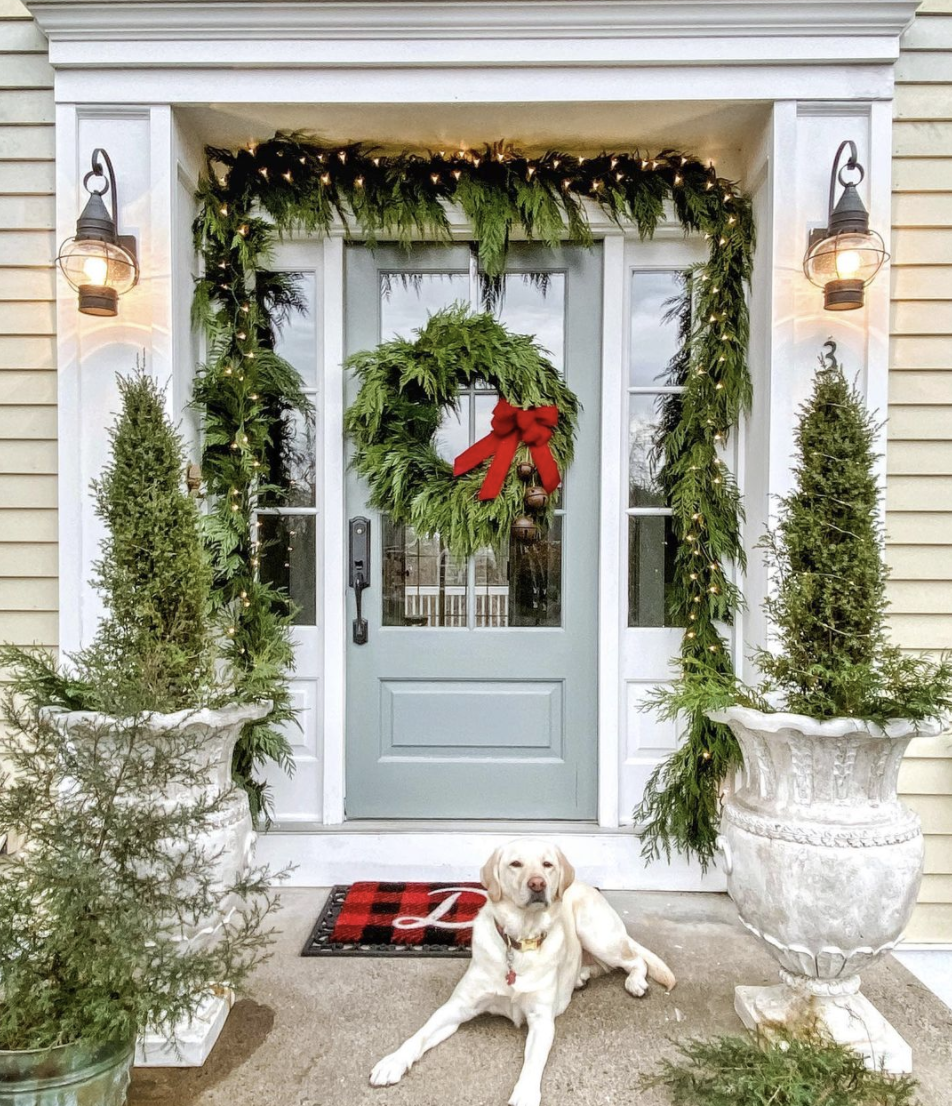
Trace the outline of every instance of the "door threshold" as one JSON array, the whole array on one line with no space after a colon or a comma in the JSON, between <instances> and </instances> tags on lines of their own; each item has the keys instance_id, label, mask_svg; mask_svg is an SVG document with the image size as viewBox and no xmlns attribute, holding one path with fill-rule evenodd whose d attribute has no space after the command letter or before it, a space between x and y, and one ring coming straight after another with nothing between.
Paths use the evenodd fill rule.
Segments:
<instances>
[{"instance_id":1,"label":"door threshold","mask_svg":"<svg viewBox=\"0 0 952 1106\"><path fill-rule=\"evenodd\" d=\"M632 826L601 828L595 820L581 821L499 820L483 819L464 820L448 819L352 819L339 824L329 825L313 821L275 821L266 832L270 834L291 834L300 833L330 835L362 833L380 834L419 833L441 834L456 833L510 833L514 836L528 836L534 834L558 834L603 832L632 834Z\"/></svg>"},{"instance_id":2,"label":"door threshold","mask_svg":"<svg viewBox=\"0 0 952 1106\"><path fill-rule=\"evenodd\" d=\"M714 869L704 875L698 866L675 856L670 864L661 862L647 865L641 855L641 838L632 826L606 828L592 822L488 821L450 822L392 820L360 821L331 826L300 822L275 825L257 839L257 859L275 871L291 868L288 885L317 888L362 881L459 883L478 880L481 867L496 846L518 836L540 836L561 847L582 879L604 889L676 891L724 891L724 876Z\"/></svg>"}]
</instances>

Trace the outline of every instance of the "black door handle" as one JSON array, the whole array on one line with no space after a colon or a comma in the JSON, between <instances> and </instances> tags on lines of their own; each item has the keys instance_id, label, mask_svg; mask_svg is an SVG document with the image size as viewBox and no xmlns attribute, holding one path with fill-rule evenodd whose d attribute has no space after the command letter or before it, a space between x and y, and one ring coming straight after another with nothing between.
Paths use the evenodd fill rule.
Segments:
<instances>
[{"instance_id":1,"label":"black door handle","mask_svg":"<svg viewBox=\"0 0 952 1106\"><path fill-rule=\"evenodd\" d=\"M366 619L362 617L362 593L370 585L365 581L362 572L356 572L353 585L356 599L356 617L353 623L353 640L355 644L362 645L367 643L368 637L368 624Z\"/></svg>"},{"instance_id":2,"label":"black door handle","mask_svg":"<svg viewBox=\"0 0 952 1106\"><path fill-rule=\"evenodd\" d=\"M357 517L349 521L349 584L354 589L356 601L356 616L352 625L352 639L355 644L360 645L366 644L369 636L367 620L362 616L362 595L364 590L370 586L370 520L364 517Z\"/></svg>"}]
</instances>

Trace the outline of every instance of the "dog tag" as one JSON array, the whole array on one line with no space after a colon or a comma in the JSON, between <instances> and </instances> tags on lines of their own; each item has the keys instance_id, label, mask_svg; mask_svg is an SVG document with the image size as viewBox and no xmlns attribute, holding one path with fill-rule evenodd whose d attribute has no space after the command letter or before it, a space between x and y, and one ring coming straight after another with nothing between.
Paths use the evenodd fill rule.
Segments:
<instances>
[{"instance_id":1,"label":"dog tag","mask_svg":"<svg viewBox=\"0 0 952 1106\"><path fill-rule=\"evenodd\" d=\"M513 951L511 945L507 946L506 958L507 970L506 979L506 983L508 986L512 986L516 979L516 974L513 967L514 957Z\"/></svg>"}]
</instances>

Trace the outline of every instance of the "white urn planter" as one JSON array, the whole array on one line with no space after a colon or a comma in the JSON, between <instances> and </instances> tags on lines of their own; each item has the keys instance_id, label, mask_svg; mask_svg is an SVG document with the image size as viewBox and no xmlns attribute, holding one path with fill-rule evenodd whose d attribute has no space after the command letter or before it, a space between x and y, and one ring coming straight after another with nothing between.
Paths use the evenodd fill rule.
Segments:
<instances>
[{"instance_id":1,"label":"white urn planter","mask_svg":"<svg viewBox=\"0 0 952 1106\"><path fill-rule=\"evenodd\" d=\"M771 1026L793 1025L807 1019L824 1026L836 1040L860 1050L870 1065L896 1073L911 1071L911 1048L860 991L859 974L896 945L914 909L922 874L924 845L919 818L897 798L897 777L902 756L913 735L934 736L943 730L939 722L890 721L885 728L848 717L819 721L806 716L733 707L708 716L729 726L739 741L744 759L742 786L725 800L720 841L729 892L745 927L765 944L780 966L780 985L736 987L735 1009L748 1028L769 1031Z\"/></svg>"},{"instance_id":2,"label":"white urn planter","mask_svg":"<svg viewBox=\"0 0 952 1106\"><path fill-rule=\"evenodd\" d=\"M189 801L199 792L228 795L220 811L191 843L215 861L212 889L224 890L244 878L253 863L256 836L246 793L233 786L231 767L234 749L245 724L266 717L273 705L268 701L252 704L232 704L219 709L185 710L170 714L152 714L142 725L158 742L164 732L181 731L195 734L195 787L163 795L164 802ZM202 1066L217 1040L233 1002L233 993L226 984L207 995L194 1019L177 1024L168 1035L145 1033L137 1041L135 1061L136 1066ZM232 914L243 903L225 898L215 915L182 932L182 945L200 948L212 945ZM66 711L50 708L47 714L66 730L80 736L85 732L107 732L114 719L93 711Z\"/></svg>"}]
</instances>

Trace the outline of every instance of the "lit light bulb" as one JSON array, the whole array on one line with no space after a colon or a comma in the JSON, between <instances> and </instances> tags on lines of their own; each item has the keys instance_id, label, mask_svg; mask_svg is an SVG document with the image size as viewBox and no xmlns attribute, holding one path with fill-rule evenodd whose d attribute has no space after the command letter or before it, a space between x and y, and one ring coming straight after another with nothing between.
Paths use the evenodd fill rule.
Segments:
<instances>
[{"instance_id":1,"label":"lit light bulb","mask_svg":"<svg viewBox=\"0 0 952 1106\"><path fill-rule=\"evenodd\" d=\"M88 279L88 284L99 286L105 286L108 273L108 262L105 258L97 256L90 256L85 259L83 265L84 276Z\"/></svg>"},{"instance_id":2,"label":"lit light bulb","mask_svg":"<svg viewBox=\"0 0 952 1106\"><path fill-rule=\"evenodd\" d=\"M855 250L847 250L836 254L836 269L838 277L843 278L848 278L852 276L857 272L861 265L861 258L859 252Z\"/></svg>"}]
</instances>

